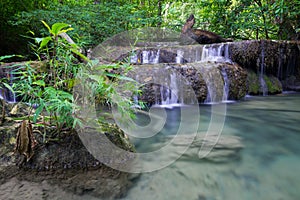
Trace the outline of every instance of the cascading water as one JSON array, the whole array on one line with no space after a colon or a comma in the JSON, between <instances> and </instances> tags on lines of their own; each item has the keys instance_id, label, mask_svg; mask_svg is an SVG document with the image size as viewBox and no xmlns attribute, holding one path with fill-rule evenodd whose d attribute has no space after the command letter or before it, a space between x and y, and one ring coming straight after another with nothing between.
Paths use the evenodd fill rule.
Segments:
<instances>
[{"instance_id":1,"label":"cascading water","mask_svg":"<svg viewBox=\"0 0 300 200\"><path fill-rule=\"evenodd\" d=\"M147 50L142 51L142 64L154 64L159 63L159 59L160 51L159 48L157 51L149 50L151 51Z\"/></svg>"},{"instance_id":2,"label":"cascading water","mask_svg":"<svg viewBox=\"0 0 300 200\"><path fill-rule=\"evenodd\" d=\"M217 44L193 46L189 48L175 47L170 48L166 47L154 49L156 48L145 49L137 51L136 55L130 57L132 63L150 65L145 67L146 71L141 73L145 73L144 77L139 81L145 84L144 80L151 79L155 83L162 81L153 87L150 83L145 90L151 98L145 98L146 94L141 97L145 102L149 102L150 105L169 107L173 107L174 104L180 105L185 104L190 104L189 97L186 93L184 84L191 84L191 82L187 83L181 83L179 76L180 75L191 77L195 76L195 72L199 71L202 80L205 80L199 86L194 88L198 96L198 102L211 103L228 102L229 92L229 77L226 72L232 73L232 70L236 70L238 68L231 69L228 71L224 71L225 66L232 65L233 63L230 59L229 48L229 44L221 43L222 44ZM181 69L185 67L192 68L186 71ZM198 78L193 78L188 80L192 82ZM159 63L170 63L168 64L162 64L156 65ZM148 69L152 74L147 74ZM206 86L206 89L198 89ZM233 94L233 98L235 98L237 94ZM172 71L174 66L176 71ZM141 66L137 68L144 68Z\"/></svg>"},{"instance_id":3,"label":"cascading water","mask_svg":"<svg viewBox=\"0 0 300 200\"><path fill-rule=\"evenodd\" d=\"M177 77L176 72L175 74L174 72L170 74L168 78L169 82L169 86L168 88L163 86L160 87L160 95L161 101L160 103L155 106L157 106L159 105L163 107L167 107L171 108L174 106L179 106L183 104L183 98L181 93L180 92L179 86L180 84L178 83L179 79Z\"/></svg>"},{"instance_id":4,"label":"cascading water","mask_svg":"<svg viewBox=\"0 0 300 200\"><path fill-rule=\"evenodd\" d=\"M202 51L201 61L231 61L229 58L229 48L228 44L224 43L220 43L222 44L206 45L204 45Z\"/></svg>"},{"instance_id":5,"label":"cascading water","mask_svg":"<svg viewBox=\"0 0 300 200\"><path fill-rule=\"evenodd\" d=\"M206 104L212 104L221 102L223 98L223 93L224 83L222 78L222 74L221 74L217 64L213 63L203 62L199 62L201 63L194 63L195 68L200 72L202 76L205 81L207 89L207 94L206 98L204 102Z\"/></svg>"},{"instance_id":6,"label":"cascading water","mask_svg":"<svg viewBox=\"0 0 300 200\"><path fill-rule=\"evenodd\" d=\"M184 52L183 51L179 49L178 51L177 49L176 63L180 64L183 63L183 56Z\"/></svg>"},{"instance_id":7,"label":"cascading water","mask_svg":"<svg viewBox=\"0 0 300 200\"><path fill-rule=\"evenodd\" d=\"M260 72L259 79L262 92L262 95L265 96L268 94L268 88L264 79L264 68L265 64L264 59L265 61L265 56L264 41L262 41L261 44L261 49L262 47L261 54Z\"/></svg>"},{"instance_id":8,"label":"cascading water","mask_svg":"<svg viewBox=\"0 0 300 200\"><path fill-rule=\"evenodd\" d=\"M5 100L9 103L16 103L16 97L15 93L8 89L9 88L4 87L2 88L0 88L0 98ZM6 74L8 75L7 76L9 81L9 85L12 86L14 77L14 74L10 72Z\"/></svg>"},{"instance_id":9,"label":"cascading water","mask_svg":"<svg viewBox=\"0 0 300 200\"><path fill-rule=\"evenodd\" d=\"M281 46L280 44L279 51L278 65L277 78L280 80L282 80L283 76L283 62L282 58L284 57L284 48L282 48L282 44Z\"/></svg>"},{"instance_id":10,"label":"cascading water","mask_svg":"<svg viewBox=\"0 0 300 200\"><path fill-rule=\"evenodd\" d=\"M141 58L136 54L130 56L130 63L148 64L155 64L159 63L160 53L160 49L156 50L143 50L141 54Z\"/></svg>"},{"instance_id":11,"label":"cascading water","mask_svg":"<svg viewBox=\"0 0 300 200\"><path fill-rule=\"evenodd\" d=\"M228 44L224 43L221 44L207 45L203 45L201 60L203 62L209 61L226 62L232 62L229 57L229 48ZM218 98L216 95L217 90L215 85L214 80L208 80L212 77L208 77L206 81L206 82L208 89L208 94L205 103L214 103L220 100ZM224 83L223 90L223 94L222 101L224 102L228 101L229 87L229 81L227 73L225 69L221 67L221 70L222 71L218 70L221 74L223 78ZM207 72L202 72L205 73Z\"/></svg>"},{"instance_id":12,"label":"cascading water","mask_svg":"<svg viewBox=\"0 0 300 200\"><path fill-rule=\"evenodd\" d=\"M229 79L226 71L225 68L222 68L221 71L221 73L223 77L224 82L223 95L222 101L224 102L228 101L229 91Z\"/></svg>"}]
</instances>

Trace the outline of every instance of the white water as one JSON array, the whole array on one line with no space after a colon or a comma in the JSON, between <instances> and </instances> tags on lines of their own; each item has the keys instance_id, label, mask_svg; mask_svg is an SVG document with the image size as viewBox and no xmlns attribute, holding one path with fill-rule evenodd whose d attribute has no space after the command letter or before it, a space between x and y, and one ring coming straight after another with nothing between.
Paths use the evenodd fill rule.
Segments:
<instances>
[{"instance_id":1,"label":"white water","mask_svg":"<svg viewBox=\"0 0 300 200\"><path fill-rule=\"evenodd\" d=\"M180 106L184 104L182 94L180 89L178 88L180 87L178 81L179 83L179 79L177 79L177 77L176 73L171 73L169 79L169 88L168 88L161 86L160 89L160 96L161 100L160 104L155 105L157 108L157 106L162 107L171 108Z\"/></svg>"},{"instance_id":2,"label":"white water","mask_svg":"<svg viewBox=\"0 0 300 200\"><path fill-rule=\"evenodd\" d=\"M160 51L159 48L157 51L151 50L143 50L142 53L142 63L140 64L154 64L159 63L159 59ZM131 62L133 63L136 63L137 62L137 58L135 55L135 58L134 56L132 60L131 58Z\"/></svg>"},{"instance_id":3,"label":"white water","mask_svg":"<svg viewBox=\"0 0 300 200\"><path fill-rule=\"evenodd\" d=\"M229 57L229 48L228 44L224 43L220 43L222 44L204 45L202 51L201 61L216 61L231 62L230 58Z\"/></svg>"},{"instance_id":4,"label":"white water","mask_svg":"<svg viewBox=\"0 0 300 200\"><path fill-rule=\"evenodd\" d=\"M178 51L177 49L176 63L180 64L183 63L183 59L184 51L183 51L179 49Z\"/></svg>"},{"instance_id":5,"label":"white water","mask_svg":"<svg viewBox=\"0 0 300 200\"><path fill-rule=\"evenodd\" d=\"M202 51L202 55L197 57L200 61L200 63L193 63L193 66L200 70L203 77L207 85L208 91L207 100L206 98L205 103L212 104L210 103L228 102L229 85L228 77L226 71L220 72L217 65L212 64L214 63L209 63L209 61L225 62L231 62L229 54L229 48L228 44L224 43L220 44L204 45ZM180 105L184 105L184 91L182 84L175 73L167 73L164 75L153 75L153 79L155 83L155 79L163 80L164 84L160 86L159 92L156 99L156 106L167 107L173 108L172 107ZM160 50L143 50L142 53L141 64L155 64L159 62L160 58ZM183 64L185 51L181 49L177 49L175 61L178 64ZM131 57L131 62L136 63L138 62L138 58L135 56ZM220 88L223 92L223 94L220 93ZM205 67L201 67L203 64ZM220 82L221 79L224 82ZM221 88L223 85L224 89ZM154 76L158 76L157 78Z\"/></svg>"},{"instance_id":6,"label":"white water","mask_svg":"<svg viewBox=\"0 0 300 200\"><path fill-rule=\"evenodd\" d=\"M225 44L204 45L203 48L202 52L201 61L212 61L223 62L227 62L231 63L232 61L230 60L229 53L229 48L228 44L224 43ZM203 76L206 80L206 82L208 90L208 94L206 99L204 103L208 104L212 104L217 103L220 101L217 93L217 89L218 89L215 85L215 80L210 80L212 76L207 76L205 75ZM218 70L221 74L223 78L224 84L223 89L223 93L222 102L229 102L228 100L229 90L229 81L227 73L224 67L220 70L222 71ZM214 79L215 78L219 77L214 75ZM206 73L205 71L201 74Z\"/></svg>"}]
</instances>

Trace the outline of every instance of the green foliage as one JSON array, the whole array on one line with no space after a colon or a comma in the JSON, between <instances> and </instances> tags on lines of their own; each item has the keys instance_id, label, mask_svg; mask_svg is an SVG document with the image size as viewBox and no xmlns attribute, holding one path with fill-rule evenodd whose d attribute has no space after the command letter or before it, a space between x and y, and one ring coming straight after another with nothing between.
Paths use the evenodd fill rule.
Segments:
<instances>
[{"instance_id":1,"label":"green foliage","mask_svg":"<svg viewBox=\"0 0 300 200\"><path fill-rule=\"evenodd\" d=\"M68 24L60 23L55 23L50 27L47 23L43 22L49 33L48 36L41 38L33 38L36 44L32 43L35 54L39 57L47 60L41 61L36 66L36 62L30 62L17 68L13 72L17 78L14 82L13 87L18 96L22 97L22 101L28 103L34 111L33 116L33 122L42 121L44 125L55 125L58 132L64 128L73 128L78 124L80 125L82 120L81 116L77 116L75 111L79 109L73 97L73 90L74 86L78 85L78 80L82 80L81 83L85 83L87 88L92 91L89 100L96 99L96 104L104 104L110 106L116 106L122 115L122 119L128 119L134 117L132 106L132 96L137 90L136 82L125 75L132 67L128 64L117 64L105 65L101 64L97 61L91 61L79 53L77 44L71 44L67 41L59 36L61 33L65 33L71 30ZM74 54L85 59L86 64L78 62Z\"/></svg>"},{"instance_id":2,"label":"green foliage","mask_svg":"<svg viewBox=\"0 0 300 200\"><path fill-rule=\"evenodd\" d=\"M73 117L72 112L75 107L73 103L72 89L77 72L82 65L74 56L74 52L78 52L78 47L74 44L70 44L65 40L59 37L59 34L64 33L71 30L68 24L60 23L55 23L51 27L44 22L42 22L47 28L49 32L48 36L41 38L33 38L36 44L32 44L36 55L40 58L46 59L46 63L40 62L40 66L36 66L29 62L29 63L14 70L17 77L17 79L13 85L16 93L22 97L22 101L28 103L33 107L36 107L33 120L35 123L39 117L45 115L50 116L50 123L54 123L59 131L64 127L73 127L76 125Z\"/></svg>"},{"instance_id":3,"label":"green foliage","mask_svg":"<svg viewBox=\"0 0 300 200\"><path fill-rule=\"evenodd\" d=\"M300 21L300 2L277 0L273 1L265 0L257 0L253 1L243 0L238 0L228 1L224 0L212 1L207 0L205 1L174 1L165 3L163 11L163 25L165 26L179 31L187 18L192 12L197 18L195 26L197 28L209 30L217 33L225 37L231 37L237 39L293 39L293 35L298 31L299 33ZM288 32L285 34L281 33L283 32Z\"/></svg>"},{"instance_id":4,"label":"green foliage","mask_svg":"<svg viewBox=\"0 0 300 200\"><path fill-rule=\"evenodd\" d=\"M93 60L86 66L80 70L77 77L80 83L84 83L83 88L79 91L90 91L90 93L81 98L85 98L90 102L95 102L96 105L100 106L117 108L117 109L120 114L120 120L127 121L127 120L135 117L133 107L137 105L132 100L133 95L137 94L141 91L138 88L138 83L134 80L126 76L127 72L131 70L131 65L123 63L109 64L101 64L97 61ZM102 109L99 114L104 117L109 113L103 113ZM144 104L139 101L139 106L143 108Z\"/></svg>"},{"instance_id":5,"label":"green foliage","mask_svg":"<svg viewBox=\"0 0 300 200\"><path fill-rule=\"evenodd\" d=\"M49 24L53 24L57 21L70 24L74 30L70 35L73 38L79 38L88 47L97 45L107 38L126 30L146 26L154 26L157 22L157 17L149 16L146 9L140 9L137 4L116 5L116 3L103 3L99 4L87 4L83 6L73 5L57 5L51 6L47 9L39 9L28 12L20 12L10 21L11 25L19 27L27 26L29 31L37 32L42 30L42 37L48 34L40 25L39 21L42 20Z\"/></svg>"},{"instance_id":6,"label":"green foliage","mask_svg":"<svg viewBox=\"0 0 300 200\"><path fill-rule=\"evenodd\" d=\"M36 37L43 37L48 34L47 30L40 24L40 19L49 24L53 24L58 21L70 24L74 30L70 35L72 38L76 38L81 41L86 48L94 47L106 39L121 32L136 28L159 26L170 28L179 31L187 18L192 12L196 17L196 28L206 29L217 33L222 36L237 39L295 39L298 33L298 39L300 36L300 1L268 0L256 0L252 1L244 0L223 0L213 1L209 0L199 1L190 0L184 1L165 1L161 0L147 1L143 0L119 1L112 1L72 0L62 1L58 0L50 1L45 0L37 1L24 0L23 2L3 0L0 5L3 11L0 15L0 18L3 23L0 24L0 41L4 49L17 50L26 48L25 44L21 49L14 46L22 44L19 37L29 31L42 33ZM5 55L8 53L3 54L3 49L0 50L0 54Z\"/></svg>"},{"instance_id":7,"label":"green foliage","mask_svg":"<svg viewBox=\"0 0 300 200\"><path fill-rule=\"evenodd\" d=\"M281 93L282 91L282 85L281 83L276 77L272 76L268 76L264 75L264 79L268 89L268 93L270 94L274 94Z\"/></svg>"}]
</instances>

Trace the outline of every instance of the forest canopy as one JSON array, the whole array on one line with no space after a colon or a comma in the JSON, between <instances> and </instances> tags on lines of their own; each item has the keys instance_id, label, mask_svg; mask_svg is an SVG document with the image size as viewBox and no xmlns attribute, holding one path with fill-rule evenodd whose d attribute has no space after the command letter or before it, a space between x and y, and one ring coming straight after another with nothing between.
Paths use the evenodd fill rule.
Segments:
<instances>
[{"instance_id":1,"label":"forest canopy","mask_svg":"<svg viewBox=\"0 0 300 200\"><path fill-rule=\"evenodd\" d=\"M53 24L59 22L70 24L74 29L70 36L83 47L88 48L93 47L108 38L123 31L129 30L142 27L165 27L179 32L181 28L188 16L193 13L197 19L194 27L215 32L227 38L233 38L234 40L257 39L300 40L300 1L282 0L220 0L216 1L210 0L192 0L182 1L177 0L173 1L157 0L152 1L140 0L103 1L91 0L27 0L19 1L1 0L0 5L1 10L0 15L1 20L0 29L0 40L1 44L0 55L17 54L27 55L30 50L28 46L31 37L42 37L46 35L47 31L41 22L42 20L49 24ZM41 35L32 35L37 33Z\"/></svg>"}]
</instances>

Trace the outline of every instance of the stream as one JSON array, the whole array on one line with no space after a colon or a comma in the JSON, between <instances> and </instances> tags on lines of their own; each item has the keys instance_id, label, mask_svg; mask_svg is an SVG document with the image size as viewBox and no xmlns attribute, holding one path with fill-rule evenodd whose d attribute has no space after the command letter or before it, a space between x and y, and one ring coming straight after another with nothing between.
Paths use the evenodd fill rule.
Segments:
<instances>
[{"instance_id":1,"label":"stream","mask_svg":"<svg viewBox=\"0 0 300 200\"><path fill-rule=\"evenodd\" d=\"M275 200L286 199L300 199L300 174L297 172L300 165L300 147L299 143L300 139L300 94L292 93L285 93L279 96L258 96L254 97L248 96L243 101L227 104L227 111L225 124L221 134L223 136L236 136L240 138L244 148L234 154L227 156L220 160L214 160L200 159L196 156L183 156L169 166L157 171L142 174L129 191L125 199L142 199L146 200L154 199L159 200L163 199L218 200L235 200L271 199ZM166 125L169 128L164 128L161 134L167 137L175 132L178 127L180 109L186 109L182 108L167 109L168 118ZM153 150L153 146L157 147L157 143L165 144L163 137L157 137L156 139L135 141L138 151L142 151ZM211 107L207 105L200 105L200 109L201 115L199 132L203 131L207 128L207 124L210 120L210 115ZM145 123L146 117L141 117L138 123Z\"/></svg>"},{"instance_id":2,"label":"stream","mask_svg":"<svg viewBox=\"0 0 300 200\"><path fill-rule=\"evenodd\" d=\"M300 164L300 133L299 121L300 117L300 93L284 93L276 96L246 96L244 100L235 102L226 103L227 109L225 121L219 141L223 144L229 137L233 142L217 148L217 154L200 159L197 153L201 146L191 145L187 151L177 160L168 166L156 171L141 173L139 178L135 178L131 187L122 200L151 200L178 199L201 200L237 200L270 199L275 200L300 199L300 175L298 171ZM80 195L67 192L58 186L51 184L45 180L39 183L11 178L0 185L0 199L69 199L73 200L88 199L100 199L84 194ZM168 108L154 108L166 110L166 123L160 133L148 139L138 139L132 140L135 144L138 152L148 152L165 145L178 129L182 109L191 109L187 106ZM201 104L199 108L201 113L198 134L205 133L211 120L212 104ZM135 123L147 124L149 119L140 113ZM174 151L167 154L160 155L160 159L167 159L173 155ZM192 154L194 149L197 154Z\"/></svg>"}]
</instances>

